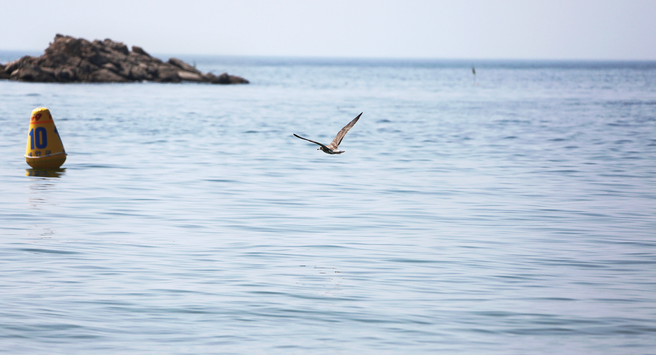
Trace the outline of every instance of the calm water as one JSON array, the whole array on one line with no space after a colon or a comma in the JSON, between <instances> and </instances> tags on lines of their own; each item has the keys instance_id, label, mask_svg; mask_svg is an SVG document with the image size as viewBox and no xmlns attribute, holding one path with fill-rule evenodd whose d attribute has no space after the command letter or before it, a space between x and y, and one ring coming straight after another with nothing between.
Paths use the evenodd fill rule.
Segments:
<instances>
[{"instance_id":1,"label":"calm water","mask_svg":"<svg viewBox=\"0 0 656 355\"><path fill-rule=\"evenodd\" d=\"M252 81L248 86L218 86L198 84L35 84L0 81L0 350L7 354L396 354L404 353L523 354L654 354L656 347L656 63L480 62L474 79L470 62L311 60L307 59L193 58L200 70L238 74ZM69 156L62 170L46 176L27 167L24 156L30 110L42 106L50 108ZM316 150L316 146L292 137L293 132L325 143L360 111L365 113L340 146L346 153L333 157Z\"/></svg>"}]
</instances>

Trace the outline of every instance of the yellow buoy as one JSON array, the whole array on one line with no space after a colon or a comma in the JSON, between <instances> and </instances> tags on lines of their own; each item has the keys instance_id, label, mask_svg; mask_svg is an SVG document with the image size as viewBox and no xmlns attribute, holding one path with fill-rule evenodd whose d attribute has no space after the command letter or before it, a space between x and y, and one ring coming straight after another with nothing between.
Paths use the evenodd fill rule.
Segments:
<instances>
[{"instance_id":1,"label":"yellow buoy","mask_svg":"<svg viewBox=\"0 0 656 355\"><path fill-rule=\"evenodd\" d=\"M67 154L66 153L50 112L47 108L35 108L32 112L27 140L26 153L25 155L27 164L34 168L41 169L54 169L58 168L65 162Z\"/></svg>"}]
</instances>

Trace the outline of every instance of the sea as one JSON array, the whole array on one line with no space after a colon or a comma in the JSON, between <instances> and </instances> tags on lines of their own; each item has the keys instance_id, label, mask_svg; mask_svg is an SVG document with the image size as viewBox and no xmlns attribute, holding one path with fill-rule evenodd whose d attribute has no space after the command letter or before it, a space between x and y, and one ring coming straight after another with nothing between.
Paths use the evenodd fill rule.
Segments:
<instances>
[{"instance_id":1,"label":"sea","mask_svg":"<svg viewBox=\"0 0 656 355\"><path fill-rule=\"evenodd\" d=\"M247 85L133 83L109 84L67 84L0 81L0 354L656 354L656 61L448 60L178 56L204 72L238 74L251 82ZM49 108L69 158L59 170L31 169L24 158L31 110ZM325 143L362 111L362 116L341 143L342 155L327 155L294 134ZM2 51L0 63L23 55Z\"/></svg>"}]
</instances>

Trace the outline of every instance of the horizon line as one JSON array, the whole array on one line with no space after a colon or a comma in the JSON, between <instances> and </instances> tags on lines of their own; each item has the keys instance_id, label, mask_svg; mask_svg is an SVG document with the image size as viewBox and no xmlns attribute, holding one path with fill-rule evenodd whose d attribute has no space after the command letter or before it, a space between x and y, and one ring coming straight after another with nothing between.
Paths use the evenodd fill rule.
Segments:
<instances>
[{"instance_id":1,"label":"horizon line","mask_svg":"<svg viewBox=\"0 0 656 355\"><path fill-rule=\"evenodd\" d=\"M480 61L484 62L488 61L521 61L530 62L530 61L577 62L656 62L656 58L651 59L629 58L553 58L501 57L481 57L477 58L457 57L434 57L412 56L405 57L379 56L356 56L342 55L330 56L314 55L250 54L232 54L168 53L148 52L152 57L161 58L175 56L194 57L192 56L205 57L243 58L262 59L295 59L318 60L365 60L420 61ZM0 49L0 54L5 53L13 53L11 54L25 53L24 55L20 55L17 59L25 55L38 56L45 54L45 50L30 50Z\"/></svg>"}]
</instances>

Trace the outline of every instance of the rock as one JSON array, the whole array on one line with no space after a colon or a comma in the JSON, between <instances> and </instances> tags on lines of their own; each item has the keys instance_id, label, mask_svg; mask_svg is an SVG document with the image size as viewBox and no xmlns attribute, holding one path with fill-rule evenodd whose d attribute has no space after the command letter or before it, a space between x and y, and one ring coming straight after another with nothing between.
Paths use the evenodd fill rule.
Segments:
<instances>
[{"instance_id":1,"label":"rock","mask_svg":"<svg viewBox=\"0 0 656 355\"><path fill-rule=\"evenodd\" d=\"M181 79L178 75L179 68L173 68L165 66L163 66L158 69L157 76L154 80L160 82L171 82L176 83L181 81Z\"/></svg>"},{"instance_id":2,"label":"rock","mask_svg":"<svg viewBox=\"0 0 656 355\"><path fill-rule=\"evenodd\" d=\"M239 76L231 75L229 75L229 83L232 84L249 84L249 81Z\"/></svg>"},{"instance_id":3,"label":"rock","mask_svg":"<svg viewBox=\"0 0 656 355\"><path fill-rule=\"evenodd\" d=\"M208 74L212 76L209 79L209 81L216 84L247 84L250 82L249 81L243 78L238 76L230 75L227 73L223 73L218 76L214 76L213 74Z\"/></svg>"},{"instance_id":4,"label":"rock","mask_svg":"<svg viewBox=\"0 0 656 355\"><path fill-rule=\"evenodd\" d=\"M168 62L169 63L178 67L179 68L192 73L201 74L201 72L199 71L194 67L186 63L179 59L175 58L170 58Z\"/></svg>"},{"instance_id":5,"label":"rock","mask_svg":"<svg viewBox=\"0 0 656 355\"><path fill-rule=\"evenodd\" d=\"M230 79L228 74L227 73L223 73L218 76L215 76L215 77L212 82L212 83L219 84L228 84L230 83Z\"/></svg>"},{"instance_id":6,"label":"rock","mask_svg":"<svg viewBox=\"0 0 656 355\"><path fill-rule=\"evenodd\" d=\"M54 40L40 57L25 56L19 59L0 66L0 79L5 79L34 82L130 82L147 80L158 82L201 82L221 84L235 84L250 83L245 79L225 73L218 76L210 73L202 73L193 66L177 58L171 58L166 62L151 56L139 46L132 46L131 52L123 42L115 42L110 39L89 41L85 39L57 34Z\"/></svg>"},{"instance_id":7,"label":"rock","mask_svg":"<svg viewBox=\"0 0 656 355\"><path fill-rule=\"evenodd\" d=\"M78 67L81 74L88 74L100 69L95 65L86 60L82 60L78 63L77 67Z\"/></svg>"},{"instance_id":8,"label":"rock","mask_svg":"<svg viewBox=\"0 0 656 355\"><path fill-rule=\"evenodd\" d=\"M52 82L56 81L53 75L48 71L44 71L41 67L34 65L26 65L21 68L14 70L9 78L11 79L30 82Z\"/></svg>"},{"instance_id":9,"label":"rock","mask_svg":"<svg viewBox=\"0 0 656 355\"><path fill-rule=\"evenodd\" d=\"M124 44L121 42L114 42L110 40L112 39L105 39L103 42L104 45L115 51L125 55L127 56L129 53L128 47Z\"/></svg>"},{"instance_id":10,"label":"rock","mask_svg":"<svg viewBox=\"0 0 656 355\"><path fill-rule=\"evenodd\" d=\"M149 77L148 73L145 68L139 65L140 66L134 66L129 69L129 74L128 76L131 80L136 81L148 80L152 80L152 75L150 76Z\"/></svg>"},{"instance_id":11,"label":"rock","mask_svg":"<svg viewBox=\"0 0 656 355\"><path fill-rule=\"evenodd\" d=\"M123 77L130 79L131 72L133 65L132 63L126 62L122 62L116 69L116 73Z\"/></svg>"},{"instance_id":12,"label":"rock","mask_svg":"<svg viewBox=\"0 0 656 355\"><path fill-rule=\"evenodd\" d=\"M59 68L55 69L54 75L58 82L68 82L75 81L77 78L77 69L75 68L71 68L65 67L63 68Z\"/></svg>"},{"instance_id":13,"label":"rock","mask_svg":"<svg viewBox=\"0 0 656 355\"><path fill-rule=\"evenodd\" d=\"M178 72L178 76L181 80L185 81L189 81L202 82L203 80L202 76L200 74L183 70L179 71Z\"/></svg>"},{"instance_id":14,"label":"rock","mask_svg":"<svg viewBox=\"0 0 656 355\"><path fill-rule=\"evenodd\" d=\"M132 46L132 52L137 54L142 55L149 57L151 56L140 47L138 46Z\"/></svg>"},{"instance_id":15,"label":"rock","mask_svg":"<svg viewBox=\"0 0 656 355\"><path fill-rule=\"evenodd\" d=\"M0 64L0 79L9 79L10 75L10 73L6 73L5 70L5 66L2 64Z\"/></svg>"},{"instance_id":16,"label":"rock","mask_svg":"<svg viewBox=\"0 0 656 355\"><path fill-rule=\"evenodd\" d=\"M7 63L5 67L5 71L10 74L14 72L17 69L19 69L32 62L34 58L34 57L29 56L25 56L14 61Z\"/></svg>"},{"instance_id":17,"label":"rock","mask_svg":"<svg viewBox=\"0 0 656 355\"><path fill-rule=\"evenodd\" d=\"M126 82L129 80L121 76L106 68L101 68L91 74L91 82Z\"/></svg>"},{"instance_id":18,"label":"rock","mask_svg":"<svg viewBox=\"0 0 656 355\"><path fill-rule=\"evenodd\" d=\"M118 69L116 65L110 62L104 63L101 67L109 70L115 72L113 73L118 73L119 70Z\"/></svg>"}]
</instances>

